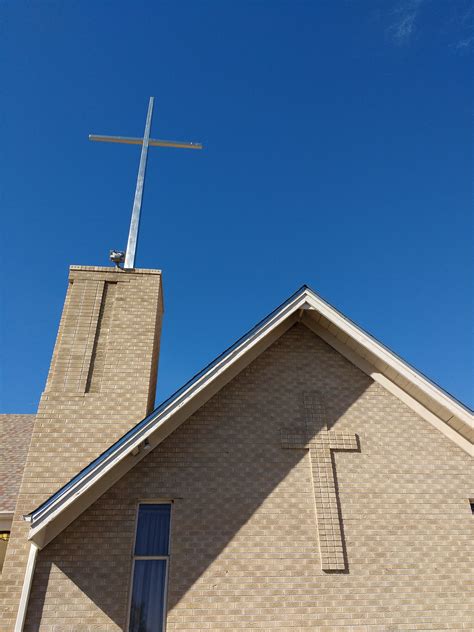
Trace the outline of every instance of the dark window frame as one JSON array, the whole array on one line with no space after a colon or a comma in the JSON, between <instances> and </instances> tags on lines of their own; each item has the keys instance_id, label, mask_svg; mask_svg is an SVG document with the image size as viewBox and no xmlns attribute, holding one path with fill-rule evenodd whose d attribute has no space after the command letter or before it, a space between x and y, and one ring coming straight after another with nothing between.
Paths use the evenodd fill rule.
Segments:
<instances>
[{"instance_id":1,"label":"dark window frame","mask_svg":"<svg viewBox=\"0 0 474 632\"><path fill-rule=\"evenodd\" d=\"M171 552L172 511L173 505L173 500L142 500L137 503L136 510L132 555L131 576L130 578L129 589L127 630L130 631L133 590L135 571L135 565L136 561L144 561L163 560L166 562L166 566L163 595L163 614L161 624L161 632L165 632L166 628L167 611L168 589L169 571ZM169 518L168 551L168 555L136 555L135 550L137 541L140 507L143 505L169 505L170 509Z\"/></svg>"}]
</instances>

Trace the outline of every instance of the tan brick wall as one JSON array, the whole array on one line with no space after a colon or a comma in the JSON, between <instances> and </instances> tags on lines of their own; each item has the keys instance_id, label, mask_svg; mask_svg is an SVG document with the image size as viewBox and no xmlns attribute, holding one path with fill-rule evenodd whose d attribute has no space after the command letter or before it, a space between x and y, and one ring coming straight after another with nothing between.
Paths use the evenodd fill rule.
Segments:
<instances>
[{"instance_id":1,"label":"tan brick wall","mask_svg":"<svg viewBox=\"0 0 474 632\"><path fill-rule=\"evenodd\" d=\"M302 326L297 324L121 480L39 554L26 628L30 632L116 631L125 629L137 500L174 498L167 632L250 630L384 631L389 630L473 630L474 521L467 499L474 494L472 460L457 446ZM301 395L305 392L324 393L327 431L359 436L360 450L335 452L336 484L347 567L343 573L322 571L309 450L282 448L281 429L304 424L307 412Z\"/></svg>"},{"instance_id":2,"label":"tan brick wall","mask_svg":"<svg viewBox=\"0 0 474 632\"><path fill-rule=\"evenodd\" d=\"M28 525L22 520L22 515L30 512L152 410L154 402L162 309L161 273L153 270L122 271L111 268L97 268L73 266L70 271L68 289L45 391L41 397L19 495L1 583L2 611L0 630L12 630L24 575L28 547L27 540Z\"/></svg>"}]
</instances>

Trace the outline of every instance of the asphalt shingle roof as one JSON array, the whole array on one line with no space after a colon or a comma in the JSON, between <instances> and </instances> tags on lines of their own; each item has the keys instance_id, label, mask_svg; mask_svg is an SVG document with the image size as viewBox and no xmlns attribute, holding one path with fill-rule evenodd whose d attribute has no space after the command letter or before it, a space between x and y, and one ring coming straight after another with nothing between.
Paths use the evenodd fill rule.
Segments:
<instances>
[{"instance_id":1,"label":"asphalt shingle roof","mask_svg":"<svg viewBox=\"0 0 474 632\"><path fill-rule=\"evenodd\" d=\"M0 453L0 512L14 512L16 501L29 448L35 415L31 414L0 414L0 442L1 446Z\"/></svg>"}]
</instances>

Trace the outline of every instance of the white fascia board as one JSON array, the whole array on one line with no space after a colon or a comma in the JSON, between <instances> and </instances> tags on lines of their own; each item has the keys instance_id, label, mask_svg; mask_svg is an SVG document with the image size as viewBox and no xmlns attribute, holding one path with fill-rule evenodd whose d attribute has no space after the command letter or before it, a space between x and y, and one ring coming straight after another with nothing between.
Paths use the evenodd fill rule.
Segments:
<instances>
[{"instance_id":1,"label":"white fascia board","mask_svg":"<svg viewBox=\"0 0 474 632\"><path fill-rule=\"evenodd\" d=\"M165 431L165 426L170 425L173 429L173 418L180 417L179 412L195 399L200 401L199 406L206 402L205 393L206 389L212 392L212 385L244 357L287 320L301 310L313 310L328 321L347 336L346 344L355 341L386 364L388 368L405 377L410 383L415 385L441 406L445 407L472 427L472 414L455 400L439 389L411 367L366 333L309 289L305 287L273 313L253 329L218 359L214 363L167 403L164 408L153 413L142 421L123 438L117 442L117 447L103 457L99 457L97 464L84 474L79 474L76 481L72 478L72 483L65 493L43 506L25 518L33 524L28 537L41 545L46 527L83 494L96 484L98 480L107 475L114 479L112 472L131 453L136 452L137 456L131 468L145 455L139 449L155 432L163 437L151 446L154 447L168 435Z\"/></svg>"},{"instance_id":2,"label":"white fascia board","mask_svg":"<svg viewBox=\"0 0 474 632\"><path fill-rule=\"evenodd\" d=\"M407 390L400 387L387 377L379 369L374 366L373 362L366 360L358 352L353 350L327 329L316 323L311 319L303 318L302 322L312 331L326 342L344 357L395 396L418 415L423 418L443 434L456 444L470 456L474 456L474 448L472 443L459 432L454 429L439 417L410 395Z\"/></svg>"},{"instance_id":3,"label":"white fascia board","mask_svg":"<svg viewBox=\"0 0 474 632\"><path fill-rule=\"evenodd\" d=\"M305 303L307 290L305 289L290 302L285 305L259 327L253 330L234 348L214 364L175 399L172 399L164 409L156 414L153 413L139 424L136 431L105 458L82 477L54 502L24 518L32 524L29 534L29 540L40 541L40 534L43 529L83 493L114 468L122 460L134 451L140 449L144 442L154 433L158 431L191 400L198 397L200 393L248 353L288 318L297 313Z\"/></svg>"},{"instance_id":4,"label":"white fascia board","mask_svg":"<svg viewBox=\"0 0 474 632\"><path fill-rule=\"evenodd\" d=\"M419 388L429 397L442 406L448 409L453 415L458 417L471 427L474 427L473 420L473 414L456 400L443 391L413 368L368 334L362 330L315 294L307 289L310 303L317 311L331 322L339 329L369 351L395 371Z\"/></svg>"}]
</instances>

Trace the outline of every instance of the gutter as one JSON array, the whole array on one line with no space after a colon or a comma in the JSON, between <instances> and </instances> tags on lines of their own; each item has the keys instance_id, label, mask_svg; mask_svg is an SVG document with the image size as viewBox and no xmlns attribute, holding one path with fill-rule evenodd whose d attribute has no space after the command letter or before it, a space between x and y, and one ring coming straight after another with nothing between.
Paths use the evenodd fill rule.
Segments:
<instances>
[{"instance_id":1,"label":"gutter","mask_svg":"<svg viewBox=\"0 0 474 632\"><path fill-rule=\"evenodd\" d=\"M14 628L14 632L23 632L24 625L26 617L31 589L36 563L39 548L36 544L32 542L30 548L24 579L15 626Z\"/></svg>"}]
</instances>

